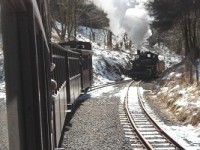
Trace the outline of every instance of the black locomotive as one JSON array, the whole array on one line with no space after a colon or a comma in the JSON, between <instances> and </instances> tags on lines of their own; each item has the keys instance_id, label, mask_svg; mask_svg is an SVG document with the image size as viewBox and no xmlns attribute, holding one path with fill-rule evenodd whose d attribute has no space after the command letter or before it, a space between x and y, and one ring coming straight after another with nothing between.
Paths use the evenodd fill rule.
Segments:
<instances>
[{"instance_id":1,"label":"black locomotive","mask_svg":"<svg viewBox=\"0 0 200 150\"><path fill-rule=\"evenodd\" d=\"M130 74L131 78L133 78L135 80L147 80L151 79L156 78L161 69L162 71L163 69L163 62L159 61L158 56L157 54L150 52L140 52L140 50L137 50L137 55L135 56L135 60L132 61L132 68Z\"/></svg>"}]
</instances>

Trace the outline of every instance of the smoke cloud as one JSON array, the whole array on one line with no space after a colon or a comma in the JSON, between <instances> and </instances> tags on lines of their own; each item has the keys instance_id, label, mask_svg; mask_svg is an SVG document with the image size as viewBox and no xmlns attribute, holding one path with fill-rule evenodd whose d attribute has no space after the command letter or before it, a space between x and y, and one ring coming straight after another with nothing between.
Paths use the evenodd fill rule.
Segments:
<instances>
[{"instance_id":1,"label":"smoke cloud","mask_svg":"<svg viewBox=\"0 0 200 150\"><path fill-rule=\"evenodd\" d=\"M139 48L144 40L145 39L151 35L151 32L149 28L149 16L147 12L144 8L144 3L148 1L149 0L91 0L96 5L102 9L108 14L107 16L110 20L110 28L112 32L116 35L120 37L123 37L124 33L127 33L128 36L133 42L136 47Z\"/></svg>"}]
</instances>

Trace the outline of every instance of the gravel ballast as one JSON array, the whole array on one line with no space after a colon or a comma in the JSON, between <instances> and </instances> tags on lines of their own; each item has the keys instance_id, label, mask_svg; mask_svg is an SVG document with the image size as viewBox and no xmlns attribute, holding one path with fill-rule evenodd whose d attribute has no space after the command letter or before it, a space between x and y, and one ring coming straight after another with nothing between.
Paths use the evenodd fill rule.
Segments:
<instances>
[{"instance_id":1,"label":"gravel ballast","mask_svg":"<svg viewBox=\"0 0 200 150\"><path fill-rule=\"evenodd\" d=\"M8 135L7 120L7 113L6 106L6 102L4 98L0 98L0 150L8 150L9 148L8 139Z\"/></svg>"},{"instance_id":2,"label":"gravel ballast","mask_svg":"<svg viewBox=\"0 0 200 150\"><path fill-rule=\"evenodd\" d=\"M67 123L70 127L68 131L66 131L64 135L63 146L66 150L121 150L125 149L127 150L132 149L128 139L125 138L125 134L123 130L123 126L120 123L119 114L119 110L120 96L114 96L118 93L126 86L120 85L117 87L113 88L113 90L106 93L102 93L100 97L91 97L88 93L88 99L84 100L79 100L78 108L75 113L71 120Z\"/></svg>"}]
</instances>

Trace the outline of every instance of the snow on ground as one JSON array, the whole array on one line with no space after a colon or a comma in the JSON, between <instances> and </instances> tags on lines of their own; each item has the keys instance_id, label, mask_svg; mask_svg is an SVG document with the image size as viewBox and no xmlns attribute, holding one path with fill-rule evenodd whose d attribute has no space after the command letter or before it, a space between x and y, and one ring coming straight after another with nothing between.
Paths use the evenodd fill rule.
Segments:
<instances>
[{"instance_id":1,"label":"snow on ground","mask_svg":"<svg viewBox=\"0 0 200 150\"><path fill-rule=\"evenodd\" d=\"M168 68L172 67L174 64L177 64L181 62L183 58L179 55L177 55L174 51L170 51L166 46L163 45L159 46L158 45L157 43L153 48L153 50L151 50L159 55L159 59L162 60L164 60L165 64L165 67Z\"/></svg>"},{"instance_id":2,"label":"snow on ground","mask_svg":"<svg viewBox=\"0 0 200 150\"><path fill-rule=\"evenodd\" d=\"M172 108L176 107L176 111L174 113L180 120L185 122L185 125L179 126L172 126L162 125L166 130L174 135L176 132L175 136L180 139L184 138L187 141L180 140L187 148L189 150L196 150L199 148L189 147L189 143L195 146L199 146L200 128L200 123L193 126L190 124L191 116L196 116L200 122L200 112L198 108L200 108L200 104L199 97L200 93L196 85L189 85L185 84L182 80L183 74L183 70L180 68L172 72L162 78L162 86L159 82L157 85L157 91L158 89L157 98L165 98L162 102L171 105L167 111L172 111ZM93 52L93 58L94 80L94 86L103 83L112 82L117 80L121 80L125 78L122 71L122 68L131 68L129 61L134 58L131 54L135 53L136 48L131 51L123 49L122 47L121 51L116 51L110 50L104 45L105 37L105 31L101 30L93 29L92 30L95 34L96 42L92 42ZM149 47L147 42L141 46L141 51L151 51L159 54L159 59L165 61L166 68L169 68L176 64L181 63L182 57L176 54L163 45L160 46L156 45L152 48ZM80 27L79 29L78 40L85 41L90 41L92 34L90 28ZM113 90L113 86L90 93L92 97L99 97L104 93ZM120 93L116 93L117 96L121 95L121 103L124 99L125 93L127 89L123 89L125 90ZM181 113L186 113L185 117L181 119Z\"/></svg>"},{"instance_id":3,"label":"snow on ground","mask_svg":"<svg viewBox=\"0 0 200 150\"><path fill-rule=\"evenodd\" d=\"M4 64L3 66L4 62L3 56L3 52L2 48L3 50L2 38L2 34L0 34L0 99L4 99L5 101L5 92L1 92L1 91L5 91L5 81L4 68Z\"/></svg>"},{"instance_id":4,"label":"snow on ground","mask_svg":"<svg viewBox=\"0 0 200 150\"><path fill-rule=\"evenodd\" d=\"M199 86L195 85L190 85L186 84L182 81L183 73L182 69L179 69L170 73L161 80L162 84L157 83L157 97L162 98L166 98L162 101L170 106L168 111L172 111L179 119L186 124L182 126L177 126L167 127L174 131L178 136L183 137L188 137L188 141L199 144L200 142L197 137L200 137L200 126L199 122L200 110ZM130 60L133 59L133 55L134 51L126 51L123 47L120 51L110 50L104 45L104 37L105 35L103 30L92 29L96 34L96 42L92 42L93 52L93 58L94 80L94 85L97 85L101 83L113 82L117 80L122 80L126 78L123 74L124 69L127 69L131 67ZM177 63L181 62L181 57L169 51L166 47L162 46L155 45L153 49L144 44L141 48L142 51L146 51L150 50L161 55L158 57L166 62L166 68L170 67ZM84 27L82 27L77 31L79 31L77 40L86 41L90 41L91 31L90 29L84 30ZM1 51L0 56L0 80L1 78L0 87L0 91L1 89L5 90L4 76L3 69L3 57ZM113 87L105 88L104 87L103 91L94 92L92 95L93 97L97 96L97 97L106 92L113 90ZM125 92L125 90L120 93L116 93L117 95L121 95L121 99L123 103ZM0 99L4 99L5 103L5 93L0 94ZM56 36L55 32L51 33L54 37L54 42L59 40L55 38ZM184 118L181 114L185 113Z\"/></svg>"},{"instance_id":5,"label":"snow on ground","mask_svg":"<svg viewBox=\"0 0 200 150\"><path fill-rule=\"evenodd\" d=\"M122 80L125 78L124 73L123 71L131 67L130 61L131 57L131 53L127 53L122 50L118 51L107 49L108 48L104 45L105 31L101 29L91 29L95 33L96 41L97 42L93 42L89 40L91 37L91 31L88 27L87 29L84 27L79 27L80 34L79 32L77 39L77 40L82 41L89 41L92 43L93 59L93 67L94 75L93 73L94 79L94 85L98 85L102 83L112 82Z\"/></svg>"},{"instance_id":6,"label":"snow on ground","mask_svg":"<svg viewBox=\"0 0 200 150\"><path fill-rule=\"evenodd\" d=\"M115 89L113 86L110 86L106 87L94 90L94 91L87 93L90 94L92 98L93 98L97 97L95 98L100 97L102 96L102 94L111 92L112 91Z\"/></svg>"},{"instance_id":7,"label":"snow on ground","mask_svg":"<svg viewBox=\"0 0 200 150\"><path fill-rule=\"evenodd\" d=\"M200 98L199 99L200 94L199 89L200 88L196 83L194 84L188 84L188 83L184 81L184 67L185 66L181 65L174 70L168 73L163 77L156 82L155 90L152 91L154 101L164 104L165 107L167 112L169 112L180 122L179 125L175 125L171 126L164 124L163 127L165 129L178 139L185 146L187 150L200 150L200 100L199 102Z\"/></svg>"},{"instance_id":8,"label":"snow on ground","mask_svg":"<svg viewBox=\"0 0 200 150\"><path fill-rule=\"evenodd\" d=\"M107 50L102 50L100 54L99 51L98 53L99 49L94 49L93 62L93 68L95 81L95 85L96 85L102 82L109 82L109 80L112 81L120 80L124 79L122 70L128 65L129 65L130 56L127 55L127 54L119 52L114 52ZM94 52L97 51L97 53Z\"/></svg>"},{"instance_id":9,"label":"snow on ground","mask_svg":"<svg viewBox=\"0 0 200 150\"><path fill-rule=\"evenodd\" d=\"M163 77L162 81L163 85L158 83L157 86L158 94L157 92L158 97L166 97L164 103L169 103L173 106L167 111L171 111L175 104L177 110L174 115L178 116L185 112L187 116L184 121L185 124L181 126L169 126L163 125L164 128L173 134L176 133L176 137L180 139L184 138L187 141L180 140L187 148L185 149L190 149L197 150L200 145L199 137L200 135L200 125L196 124L194 127L191 123L191 116L196 117L198 121L200 121L199 116L200 116L200 112L198 108L200 107L199 97L200 93L198 89L197 85L192 85L184 84L183 79L182 81L183 75L183 68L179 68L173 72L172 72L167 75ZM109 82L116 80L120 80L124 78L120 71L116 71L119 64L125 68L129 68L130 64L127 62L131 59L132 55L128 55L124 53L124 49L118 52L117 51L109 50L102 44L98 44L92 41L94 55L93 53L94 82L95 85L102 83ZM182 57L170 51L167 47L163 46L159 47L160 46L156 45L152 48L144 44L141 48L142 51L151 51L159 54L159 59L164 60L167 68L169 68L176 64L181 63ZM121 93L116 94L121 96L122 103L124 98L125 92L122 91ZM177 103L170 103L175 100ZM85 39L79 35L80 39ZM194 147L189 147L190 143ZM111 69L115 67L116 70ZM106 91L110 91L107 88ZM103 91L99 92L103 94Z\"/></svg>"},{"instance_id":10,"label":"snow on ground","mask_svg":"<svg viewBox=\"0 0 200 150\"><path fill-rule=\"evenodd\" d=\"M197 126L200 122L200 90L199 92L200 87L196 83L192 84L188 84L184 79L184 72L183 74L184 67L180 66L178 69L173 72L170 73L161 79L162 83L158 83L156 87L160 90L156 93L158 98L160 99L167 104L169 110L172 111L178 120L183 122L186 124L191 124Z\"/></svg>"}]
</instances>

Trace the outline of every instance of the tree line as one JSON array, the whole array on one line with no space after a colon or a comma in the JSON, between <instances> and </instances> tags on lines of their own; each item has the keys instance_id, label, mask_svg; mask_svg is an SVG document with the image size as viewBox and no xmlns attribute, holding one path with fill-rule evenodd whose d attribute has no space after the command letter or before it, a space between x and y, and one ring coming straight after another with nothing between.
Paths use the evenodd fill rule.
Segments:
<instances>
[{"instance_id":1,"label":"tree line","mask_svg":"<svg viewBox=\"0 0 200 150\"><path fill-rule=\"evenodd\" d=\"M186 78L192 83L194 78L193 77L194 72L196 72L196 80L199 81L199 74L196 63L200 58L200 0L151 0L146 6L149 12L153 19L151 26L152 31L153 35L149 40L150 44L154 45L156 43L164 43L171 49L178 53L182 53L184 55L185 69ZM95 41L95 33L93 32L93 28L101 29L105 29L107 38L105 43L112 48L112 33L108 30L109 26L109 21L106 13L105 13L94 5L91 1L87 0L50 0L50 4L49 6L51 25L52 27L57 33L61 42L66 41L76 40L77 35L77 26L84 26L88 27L91 31L91 40Z\"/></svg>"},{"instance_id":2,"label":"tree line","mask_svg":"<svg viewBox=\"0 0 200 150\"><path fill-rule=\"evenodd\" d=\"M196 76L197 82L199 77L196 64L200 57L200 5L200 1L198 0L153 0L148 3L147 8L149 11L154 20L151 24L151 29L152 27L156 31L158 36L157 40L159 41L162 40L161 36L165 35L165 37L170 34L172 39L171 42L175 40L179 46L180 46L182 51L184 52L185 62L185 67L186 75L190 82L192 83L194 78L193 77L193 72L197 72Z\"/></svg>"},{"instance_id":3,"label":"tree line","mask_svg":"<svg viewBox=\"0 0 200 150\"><path fill-rule=\"evenodd\" d=\"M99 9L91 2L87 0L51 0L49 8L52 28L56 31L60 39L60 41L67 41L76 40L77 27L79 26L83 26L90 27L93 38L94 39L94 34L92 28L107 28L109 25L109 21L106 13Z\"/></svg>"}]
</instances>

